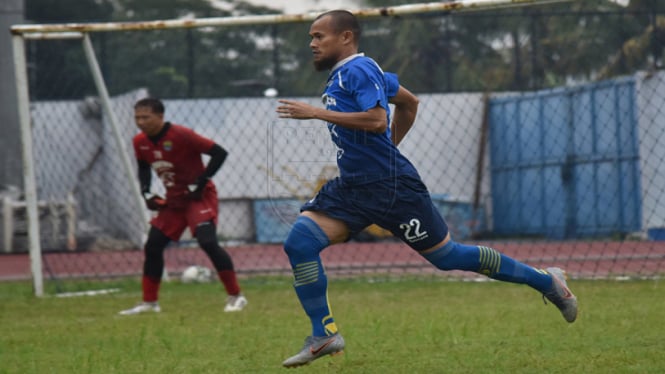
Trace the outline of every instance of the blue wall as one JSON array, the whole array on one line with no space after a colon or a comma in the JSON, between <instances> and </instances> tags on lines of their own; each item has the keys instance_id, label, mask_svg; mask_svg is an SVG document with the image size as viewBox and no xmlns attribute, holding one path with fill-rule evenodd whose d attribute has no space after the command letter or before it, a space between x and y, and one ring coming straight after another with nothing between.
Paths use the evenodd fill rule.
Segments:
<instances>
[{"instance_id":1,"label":"blue wall","mask_svg":"<svg viewBox=\"0 0 665 374\"><path fill-rule=\"evenodd\" d=\"M579 238L624 233L640 230L641 211L635 85L634 78L624 78L572 88L557 89L492 99L489 104L490 142L490 155L494 232L503 235L542 235L555 238Z\"/></svg>"}]
</instances>

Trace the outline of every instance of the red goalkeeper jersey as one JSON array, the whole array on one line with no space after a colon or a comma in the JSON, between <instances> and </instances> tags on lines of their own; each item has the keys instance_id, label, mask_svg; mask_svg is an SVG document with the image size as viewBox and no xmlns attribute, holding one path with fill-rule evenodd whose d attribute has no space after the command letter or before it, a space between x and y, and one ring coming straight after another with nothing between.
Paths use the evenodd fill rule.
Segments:
<instances>
[{"instance_id":1,"label":"red goalkeeper jersey","mask_svg":"<svg viewBox=\"0 0 665 374\"><path fill-rule=\"evenodd\" d=\"M189 128L180 125L167 123L168 128L166 132L157 142L153 142L147 135L141 132L133 138L133 144L137 160L147 162L158 175L167 191L166 196L167 201L176 202L184 199L187 192L187 186L196 182L197 178L204 173L205 168L202 158L202 154L207 153L215 144L212 140L199 135Z\"/></svg>"}]
</instances>

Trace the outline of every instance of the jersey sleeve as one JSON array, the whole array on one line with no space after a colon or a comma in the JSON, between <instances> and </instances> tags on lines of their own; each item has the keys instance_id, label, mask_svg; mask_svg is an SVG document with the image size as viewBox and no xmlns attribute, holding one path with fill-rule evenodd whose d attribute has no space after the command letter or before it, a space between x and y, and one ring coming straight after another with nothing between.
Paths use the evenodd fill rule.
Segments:
<instances>
[{"instance_id":1,"label":"jersey sleeve","mask_svg":"<svg viewBox=\"0 0 665 374\"><path fill-rule=\"evenodd\" d=\"M132 140L133 147L136 160L143 161L145 161L141 155L140 151L139 150L139 145L141 141L141 134L137 134Z\"/></svg>"},{"instance_id":2,"label":"jersey sleeve","mask_svg":"<svg viewBox=\"0 0 665 374\"><path fill-rule=\"evenodd\" d=\"M371 62L354 66L349 73L349 88L362 111L367 111L379 105L385 109L388 109L388 99L386 95L384 74L376 64Z\"/></svg>"},{"instance_id":3,"label":"jersey sleeve","mask_svg":"<svg viewBox=\"0 0 665 374\"><path fill-rule=\"evenodd\" d=\"M388 98L392 98L392 97L396 96L399 89L399 82L397 74L389 72L385 72L384 75L386 87L386 94Z\"/></svg>"}]
</instances>

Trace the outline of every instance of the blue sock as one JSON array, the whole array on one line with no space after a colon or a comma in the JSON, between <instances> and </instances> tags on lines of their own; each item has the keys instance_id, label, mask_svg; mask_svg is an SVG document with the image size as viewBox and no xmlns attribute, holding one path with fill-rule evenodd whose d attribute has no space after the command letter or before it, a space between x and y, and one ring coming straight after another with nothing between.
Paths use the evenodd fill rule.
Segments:
<instances>
[{"instance_id":1,"label":"blue sock","mask_svg":"<svg viewBox=\"0 0 665 374\"><path fill-rule=\"evenodd\" d=\"M319 255L320 251L329 245L328 238L318 225L311 219L304 216L299 216L292 228L284 244L284 249L289 258L294 276L294 288L303 308L310 319L312 326L312 336L319 336L331 335L337 332L337 328L331 313L327 295L327 278Z\"/></svg>"},{"instance_id":2,"label":"blue sock","mask_svg":"<svg viewBox=\"0 0 665 374\"><path fill-rule=\"evenodd\" d=\"M508 257L489 247L464 245L450 240L446 245L428 254L423 254L424 258L441 270L463 270L476 272L497 280L528 285L542 293L550 291L552 287L552 278L546 271L534 268Z\"/></svg>"}]
</instances>

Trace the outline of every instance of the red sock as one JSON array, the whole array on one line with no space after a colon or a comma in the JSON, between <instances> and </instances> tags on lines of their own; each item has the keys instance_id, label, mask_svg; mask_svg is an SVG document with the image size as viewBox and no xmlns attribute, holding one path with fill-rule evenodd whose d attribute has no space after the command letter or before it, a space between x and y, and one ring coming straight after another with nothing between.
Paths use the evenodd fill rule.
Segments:
<instances>
[{"instance_id":1,"label":"red sock","mask_svg":"<svg viewBox=\"0 0 665 374\"><path fill-rule=\"evenodd\" d=\"M225 288L228 295L235 296L240 294L240 288L237 281L236 274L234 270L223 270L218 272L218 276Z\"/></svg>"},{"instance_id":2,"label":"red sock","mask_svg":"<svg viewBox=\"0 0 665 374\"><path fill-rule=\"evenodd\" d=\"M143 302L156 302L158 299L158 293L160 285L161 278L157 277L151 277L144 275L142 278Z\"/></svg>"}]
</instances>

